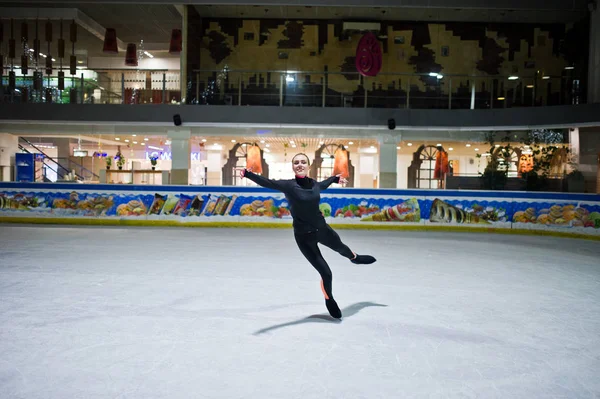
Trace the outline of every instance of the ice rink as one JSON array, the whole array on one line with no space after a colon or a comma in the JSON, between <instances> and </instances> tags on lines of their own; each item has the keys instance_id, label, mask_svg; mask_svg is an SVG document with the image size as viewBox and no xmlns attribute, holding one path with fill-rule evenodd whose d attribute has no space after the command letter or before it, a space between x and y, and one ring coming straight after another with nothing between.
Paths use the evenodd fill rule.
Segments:
<instances>
[{"instance_id":1,"label":"ice rink","mask_svg":"<svg viewBox=\"0 0 600 399\"><path fill-rule=\"evenodd\" d=\"M297 250L291 229L239 229L0 226L0 398L46 399L97 398L366 398L600 398L600 242L564 238L483 234L338 230L342 238L355 252L372 254L379 260L373 265L355 265L326 248L321 249L334 272L333 292L345 316L341 322L330 319L324 305L318 275Z\"/></svg>"}]
</instances>

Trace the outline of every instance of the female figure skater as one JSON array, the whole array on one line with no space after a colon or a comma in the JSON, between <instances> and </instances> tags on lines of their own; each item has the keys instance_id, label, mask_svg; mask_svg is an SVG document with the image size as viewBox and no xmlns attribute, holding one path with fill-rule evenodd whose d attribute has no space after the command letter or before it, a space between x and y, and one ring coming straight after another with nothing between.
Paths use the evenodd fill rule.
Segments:
<instances>
[{"instance_id":1,"label":"female figure skater","mask_svg":"<svg viewBox=\"0 0 600 399\"><path fill-rule=\"evenodd\" d=\"M349 249L341 240L339 236L326 222L319 208L321 191L326 189L333 183L346 183L347 181L339 175L331 177L321 182L317 182L307 176L310 164L308 157L302 153L294 155L292 162L292 167L295 174L295 179L287 180L271 180L258 175L247 169L242 170L241 177L246 177L263 187L273 189L284 193L289 203L292 217L295 240L301 252L319 273L322 279L321 286L325 299L326 306L331 316L338 319L342 317L342 313L332 295L332 273L318 247L319 243L332 249L356 264L369 264L377 261L374 257L367 255L358 255Z\"/></svg>"}]
</instances>

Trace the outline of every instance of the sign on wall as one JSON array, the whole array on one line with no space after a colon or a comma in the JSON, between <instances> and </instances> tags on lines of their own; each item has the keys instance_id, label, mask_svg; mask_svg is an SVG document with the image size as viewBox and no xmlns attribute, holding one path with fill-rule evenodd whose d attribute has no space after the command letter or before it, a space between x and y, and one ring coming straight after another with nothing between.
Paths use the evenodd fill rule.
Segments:
<instances>
[{"instance_id":1,"label":"sign on wall","mask_svg":"<svg viewBox=\"0 0 600 399\"><path fill-rule=\"evenodd\" d=\"M356 69L361 75L369 77L374 77L380 72L382 65L382 50L379 42L376 36L372 33L368 31L361 39L358 44L356 52Z\"/></svg>"}]
</instances>

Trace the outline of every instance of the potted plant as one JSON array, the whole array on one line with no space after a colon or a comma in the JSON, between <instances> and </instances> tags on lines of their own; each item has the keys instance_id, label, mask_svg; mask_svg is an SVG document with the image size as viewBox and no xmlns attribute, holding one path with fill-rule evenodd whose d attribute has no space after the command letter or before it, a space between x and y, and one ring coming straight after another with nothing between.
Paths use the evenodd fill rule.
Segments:
<instances>
[{"instance_id":1,"label":"potted plant","mask_svg":"<svg viewBox=\"0 0 600 399\"><path fill-rule=\"evenodd\" d=\"M105 161L106 163L106 169L109 170L110 170L112 163L112 158L108 156Z\"/></svg>"},{"instance_id":2,"label":"potted plant","mask_svg":"<svg viewBox=\"0 0 600 399\"><path fill-rule=\"evenodd\" d=\"M122 169L126 161L124 157L121 153L118 153L116 157L115 157L117 160L117 165L119 170L123 170Z\"/></svg>"},{"instance_id":3,"label":"potted plant","mask_svg":"<svg viewBox=\"0 0 600 399\"><path fill-rule=\"evenodd\" d=\"M152 167L152 171L153 169L154 171L157 164L158 156L154 155L153 154L150 158L151 163Z\"/></svg>"}]
</instances>

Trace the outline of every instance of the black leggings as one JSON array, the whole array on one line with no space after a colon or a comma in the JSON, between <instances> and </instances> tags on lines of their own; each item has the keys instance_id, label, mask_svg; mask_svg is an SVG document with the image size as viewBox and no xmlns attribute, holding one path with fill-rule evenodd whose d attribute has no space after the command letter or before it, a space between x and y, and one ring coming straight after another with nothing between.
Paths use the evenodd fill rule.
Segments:
<instances>
[{"instance_id":1,"label":"black leggings","mask_svg":"<svg viewBox=\"0 0 600 399\"><path fill-rule=\"evenodd\" d=\"M296 241L299 248L302 253L318 272L321 276L322 280L322 288L325 299L333 298L332 291L332 273L327 263L323 257L318 247L319 243L326 246L339 253L343 256L349 259L354 259L354 254L341 240L338 234L328 225L327 226L314 232L303 234L295 234Z\"/></svg>"}]
</instances>

